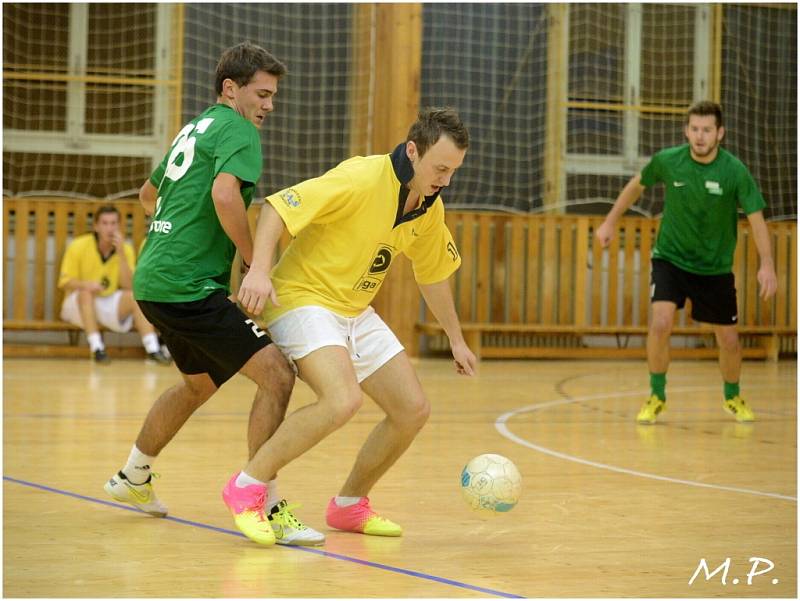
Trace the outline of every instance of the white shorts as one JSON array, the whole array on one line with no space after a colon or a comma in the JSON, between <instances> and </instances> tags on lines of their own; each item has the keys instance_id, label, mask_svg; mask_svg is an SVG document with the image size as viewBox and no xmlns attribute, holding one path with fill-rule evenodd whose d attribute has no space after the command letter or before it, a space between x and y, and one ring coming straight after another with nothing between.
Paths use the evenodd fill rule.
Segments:
<instances>
[{"instance_id":1,"label":"white shorts","mask_svg":"<svg viewBox=\"0 0 800 601\"><path fill-rule=\"evenodd\" d=\"M327 346L340 346L348 349L359 384L405 348L371 306L354 318L342 317L327 309L317 306L304 306L289 311L267 326L271 338L296 370L294 361L303 357L320 348Z\"/></svg>"},{"instance_id":2,"label":"white shorts","mask_svg":"<svg viewBox=\"0 0 800 601\"><path fill-rule=\"evenodd\" d=\"M123 333L130 331L134 323L132 314L122 321L118 320L118 308L124 291L118 290L107 296L96 296L94 300L96 317L98 324L112 331ZM83 324L78 301L78 291L73 291L64 298L61 310L61 319L82 328Z\"/></svg>"}]
</instances>

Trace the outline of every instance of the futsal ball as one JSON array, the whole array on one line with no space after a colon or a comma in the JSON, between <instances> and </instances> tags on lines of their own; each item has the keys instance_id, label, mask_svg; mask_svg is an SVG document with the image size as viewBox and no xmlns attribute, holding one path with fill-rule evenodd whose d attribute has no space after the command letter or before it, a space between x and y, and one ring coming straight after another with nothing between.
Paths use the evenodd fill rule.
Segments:
<instances>
[{"instance_id":1,"label":"futsal ball","mask_svg":"<svg viewBox=\"0 0 800 601\"><path fill-rule=\"evenodd\" d=\"M485 516L508 512L516 505L520 496L522 480L519 472L514 463L504 456L493 454L482 454L469 461L463 469L461 475L461 489L463 498L472 509Z\"/></svg>"}]
</instances>

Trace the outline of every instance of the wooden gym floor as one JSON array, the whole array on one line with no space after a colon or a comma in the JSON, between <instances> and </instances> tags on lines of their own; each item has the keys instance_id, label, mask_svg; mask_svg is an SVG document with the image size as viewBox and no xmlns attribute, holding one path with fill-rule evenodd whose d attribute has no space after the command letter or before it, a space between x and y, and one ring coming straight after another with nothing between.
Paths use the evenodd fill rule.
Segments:
<instances>
[{"instance_id":1,"label":"wooden gym floor","mask_svg":"<svg viewBox=\"0 0 800 601\"><path fill-rule=\"evenodd\" d=\"M261 548L240 536L220 499L221 487L246 461L245 429L253 385L238 375L197 413L159 457L157 491L172 513L165 519L155 519L108 500L101 487L124 462L143 418L157 394L177 380L177 371L129 359L98 367L85 360L4 360L4 434L3 593L14 597L797 597L797 363L745 362L741 388L759 416L755 425L739 425L721 409L721 383L714 361L673 362L668 378L669 407L655 427L636 426L633 417L647 393L647 371L643 361L485 361L475 379L458 378L446 360L422 360L418 365L419 376L434 406L430 421L409 450L372 492L373 505L406 528L402 539L383 539L327 530L323 509L346 475L358 447L381 414L369 400L351 422L281 472L280 494L302 505L297 514L329 537L321 549ZM471 512L460 499L459 474L467 459L488 451L511 457L524 477L521 503L508 515L484 521ZM313 400L308 387L298 382L290 409Z\"/></svg>"}]
</instances>

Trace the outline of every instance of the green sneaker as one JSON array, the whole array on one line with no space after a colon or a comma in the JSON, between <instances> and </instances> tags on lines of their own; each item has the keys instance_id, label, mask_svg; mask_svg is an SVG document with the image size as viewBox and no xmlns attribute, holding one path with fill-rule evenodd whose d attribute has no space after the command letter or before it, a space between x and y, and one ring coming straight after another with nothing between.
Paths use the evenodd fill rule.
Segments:
<instances>
[{"instance_id":1,"label":"green sneaker","mask_svg":"<svg viewBox=\"0 0 800 601\"><path fill-rule=\"evenodd\" d=\"M751 422L755 421L754 413L741 397L738 395L730 399L726 399L723 404L725 410L734 416L737 422Z\"/></svg>"},{"instance_id":2,"label":"green sneaker","mask_svg":"<svg viewBox=\"0 0 800 601\"><path fill-rule=\"evenodd\" d=\"M325 541L325 535L302 523L294 514L292 510L297 509L300 505L289 505L286 500L282 500L274 506L268 514L268 518L275 534L276 543L282 545L307 546L322 545Z\"/></svg>"},{"instance_id":3,"label":"green sneaker","mask_svg":"<svg viewBox=\"0 0 800 601\"><path fill-rule=\"evenodd\" d=\"M651 395L645 404L641 408L636 419L639 424L654 424L658 415L665 409L665 401L660 399L655 395Z\"/></svg>"}]
</instances>

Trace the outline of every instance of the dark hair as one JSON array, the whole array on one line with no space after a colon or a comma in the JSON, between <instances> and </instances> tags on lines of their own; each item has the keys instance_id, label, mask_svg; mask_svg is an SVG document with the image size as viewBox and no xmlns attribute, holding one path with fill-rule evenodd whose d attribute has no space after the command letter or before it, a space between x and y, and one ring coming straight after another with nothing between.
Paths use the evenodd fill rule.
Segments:
<instances>
[{"instance_id":1,"label":"dark hair","mask_svg":"<svg viewBox=\"0 0 800 601\"><path fill-rule=\"evenodd\" d=\"M215 77L215 90L218 95L222 93L222 86L225 79L230 79L240 86L244 86L248 84L257 71L263 71L279 78L288 72L287 67L266 50L261 47L250 42L246 41L225 50L221 56L216 68Z\"/></svg>"},{"instance_id":2,"label":"dark hair","mask_svg":"<svg viewBox=\"0 0 800 601\"><path fill-rule=\"evenodd\" d=\"M420 111L417 120L411 127L408 133L406 141L414 141L420 157L444 135L450 138L459 149L466 149L469 145L469 135L467 129L455 109L448 107L442 108L427 108Z\"/></svg>"},{"instance_id":3,"label":"dark hair","mask_svg":"<svg viewBox=\"0 0 800 601\"><path fill-rule=\"evenodd\" d=\"M94 216L93 223L98 223L100 217L104 214L112 213L117 215L118 222L121 218L119 210L115 206L111 205L102 205L95 211Z\"/></svg>"},{"instance_id":4,"label":"dark hair","mask_svg":"<svg viewBox=\"0 0 800 601\"><path fill-rule=\"evenodd\" d=\"M687 123L692 115L704 116L713 115L715 118L717 128L722 127L722 110L720 105L711 101L701 101L694 104L688 109L687 116Z\"/></svg>"}]
</instances>

